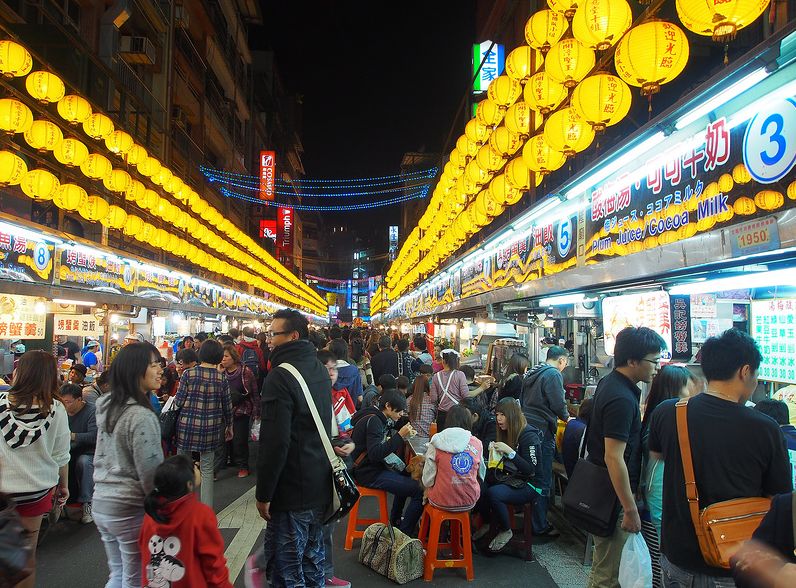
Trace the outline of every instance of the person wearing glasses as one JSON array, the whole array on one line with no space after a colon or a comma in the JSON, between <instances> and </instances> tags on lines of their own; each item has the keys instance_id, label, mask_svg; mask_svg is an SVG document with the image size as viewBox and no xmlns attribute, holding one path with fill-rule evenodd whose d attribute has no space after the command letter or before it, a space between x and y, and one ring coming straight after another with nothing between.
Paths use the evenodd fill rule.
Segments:
<instances>
[{"instance_id":1,"label":"person wearing glasses","mask_svg":"<svg viewBox=\"0 0 796 588\"><path fill-rule=\"evenodd\" d=\"M586 435L588 461L606 468L621 506L615 531L608 537L594 537L594 559L589 581L589 588L620 588L618 577L622 550L630 533L638 533L641 529L641 521L635 498L641 475L641 423L639 382L650 383L660 368L661 353L667 345L658 333L648 327L626 327L616 334L613 371L601 379L595 392L593 409Z\"/></svg>"}]
</instances>

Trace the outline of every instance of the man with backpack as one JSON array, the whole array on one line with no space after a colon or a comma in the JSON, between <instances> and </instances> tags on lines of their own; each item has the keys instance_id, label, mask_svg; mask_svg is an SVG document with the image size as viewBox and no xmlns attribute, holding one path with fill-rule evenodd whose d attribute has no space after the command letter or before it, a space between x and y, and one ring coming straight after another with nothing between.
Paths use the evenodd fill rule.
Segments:
<instances>
[{"instance_id":1,"label":"man with backpack","mask_svg":"<svg viewBox=\"0 0 796 588\"><path fill-rule=\"evenodd\" d=\"M241 338L236 347L241 359L241 363L250 369L254 375L257 381L258 389L261 387L266 373L266 362L261 347L255 337L254 327L248 326L242 329Z\"/></svg>"}]
</instances>

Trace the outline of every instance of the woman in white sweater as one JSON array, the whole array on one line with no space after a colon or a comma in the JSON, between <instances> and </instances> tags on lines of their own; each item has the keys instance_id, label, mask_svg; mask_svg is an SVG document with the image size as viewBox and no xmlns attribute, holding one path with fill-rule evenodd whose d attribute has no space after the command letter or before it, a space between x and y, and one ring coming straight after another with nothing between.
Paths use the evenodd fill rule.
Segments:
<instances>
[{"instance_id":1,"label":"woman in white sweater","mask_svg":"<svg viewBox=\"0 0 796 588\"><path fill-rule=\"evenodd\" d=\"M68 467L70 455L70 432L67 413L62 403L57 399L58 379L56 360L52 354L39 350L33 350L22 355L17 366L12 387L6 392L0 392L0 430L4 439L0 441L0 491L10 494L14 499L23 524L30 534L31 562L35 566L35 553L42 517L51 510L54 498L62 506L68 498ZM18 588L32 588L35 584L35 568L34 573L18 584Z\"/></svg>"}]
</instances>

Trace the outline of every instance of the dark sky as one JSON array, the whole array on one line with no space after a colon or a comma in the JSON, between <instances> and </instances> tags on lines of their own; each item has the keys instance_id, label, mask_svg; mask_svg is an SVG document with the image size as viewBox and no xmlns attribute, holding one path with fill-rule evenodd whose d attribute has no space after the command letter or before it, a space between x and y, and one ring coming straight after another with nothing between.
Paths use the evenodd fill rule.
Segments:
<instances>
[{"instance_id":1,"label":"dark sky","mask_svg":"<svg viewBox=\"0 0 796 588\"><path fill-rule=\"evenodd\" d=\"M273 49L282 78L289 91L303 95L303 118L302 139L305 150L303 161L308 178L349 178L378 176L398 173L402 154L408 151L438 152L442 149L467 86L474 32L474 0L409 1L400 3L317 1L263 1L264 37L255 42L258 48ZM398 215L398 207L387 207L380 210L345 214L345 221L363 230L376 224L385 226ZM454 142L461 130L460 122L453 137Z\"/></svg>"}]
</instances>

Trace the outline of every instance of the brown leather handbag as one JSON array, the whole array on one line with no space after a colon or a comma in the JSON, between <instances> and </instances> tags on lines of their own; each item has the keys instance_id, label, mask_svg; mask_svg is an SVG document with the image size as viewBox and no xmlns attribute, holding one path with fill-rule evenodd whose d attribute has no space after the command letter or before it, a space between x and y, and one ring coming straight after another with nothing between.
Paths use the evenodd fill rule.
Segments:
<instances>
[{"instance_id":1,"label":"brown leather handbag","mask_svg":"<svg viewBox=\"0 0 796 588\"><path fill-rule=\"evenodd\" d=\"M687 408L688 398L677 401L676 407L677 428L684 473L687 499L700 550L706 563L711 566L729 569L731 556L750 538L770 508L771 498L757 497L741 498L715 503L699 511L699 499L693 464L687 424Z\"/></svg>"}]
</instances>

